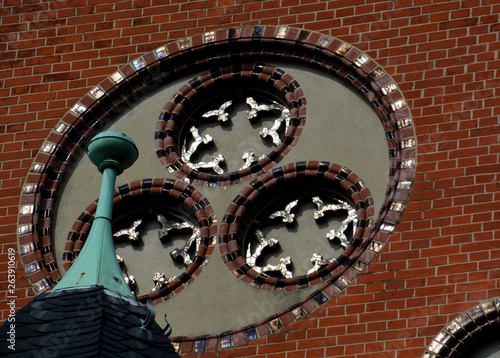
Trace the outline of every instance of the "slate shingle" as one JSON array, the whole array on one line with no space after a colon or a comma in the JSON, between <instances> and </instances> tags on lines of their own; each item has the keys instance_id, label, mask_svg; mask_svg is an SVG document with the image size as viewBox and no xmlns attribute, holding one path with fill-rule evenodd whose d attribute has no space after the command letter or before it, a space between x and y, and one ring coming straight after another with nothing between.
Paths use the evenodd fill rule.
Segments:
<instances>
[{"instance_id":1,"label":"slate shingle","mask_svg":"<svg viewBox=\"0 0 500 358\"><path fill-rule=\"evenodd\" d=\"M155 321L149 308L134 300L124 297L101 286L91 286L50 291L35 297L32 302L17 312L15 316L15 352L7 347L11 344L7 341L10 322L6 322L0 328L0 356L17 357L41 357L45 356L81 358L89 357L179 357L168 338L162 334L162 330Z\"/></svg>"}]
</instances>

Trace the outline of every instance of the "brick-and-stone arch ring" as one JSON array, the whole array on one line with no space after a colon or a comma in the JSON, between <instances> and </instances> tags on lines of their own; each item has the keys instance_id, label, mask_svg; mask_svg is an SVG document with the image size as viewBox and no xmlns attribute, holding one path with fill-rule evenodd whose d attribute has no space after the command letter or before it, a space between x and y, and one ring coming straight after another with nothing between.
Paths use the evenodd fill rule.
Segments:
<instances>
[{"instance_id":1,"label":"brick-and-stone arch ring","mask_svg":"<svg viewBox=\"0 0 500 358\"><path fill-rule=\"evenodd\" d=\"M316 32L279 26L245 26L210 31L162 45L125 65L94 87L67 112L48 136L34 159L22 188L17 232L20 259L33 289L36 294L49 290L61 277L54 255L52 230L54 211L58 195L70 167L76 163L91 138L147 94L156 91L164 85L184 76L230 65L234 62L245 63L265 62L270 59L300 64L321 70L328 76L336 78L353 88L373 109L379 118L387 139L389 158L389 172L385 198L370 235L374 237L360 258L369 263L381 249L398 223L405 209L415 177L416 159L416 142L413 121L406 100L394 80L367 54L342 40ZM260 323L255 326L235 333L234 340L229 340L229 346L240 338L248 341L262 336L311 312L346 286L344 281L338 280L320 293L277 318ZM213 337L213 344L228 347L227 337Z\"/></svg>"},{"instance_id":2,"label":"brick-and-stone arch ring","mask_svg":"<svg viewBox=\"0 0 500 358\"><path fill-rule=\"evenodd\" d=\"M457 317L445 326L432 341L424 352L422 358L443 358L468 357L491 342L492 343L500 344L499 332L500 330L500 297L496 297L489 300L484 301L468 310Z\"/></svg>"},{"instance_id":3,"label":"brick-and-stone arch ring","mask_svg":"<svg viewBox=\"0 0 500 358\"><path fill-rule=\"evenodd\" d=\"M217 185L225 185L237 182L262 173L280 161L297 141L302 127L306 120L306 100L298 82L291 75L276 67L261 63L251 64L234 63L227 66L216 68L193 79L183 86L164 107L157 125L155 136L155 140L157 155L161 162L166 168L175 170L175 174L179 177L187 177L191 179ZM289 123L281 141L271 152L248 167L237 171L227 172L221 174L204 172L190 167L181 157L179 147L181 127L187 122L191 112L215 93L224 89L246 88L257 87L281 99L289 111Z\"/></svg>"},{"instance_id":4,"label":"brick-and-stone arch ring","mask_svg":"<svg viewBox=\"0 0 500 358\"><path fill-rule=\"evenodd\" d=\"M143 293L137 297L142 303L150 299L156 304L171 297L179 292L199 275L211 256L217 239L217 221L210 204L198 190L184 182L167 179L157 178L153 179L143 179L119 186L115 191L113 211L116 218L121 215L130 216L130 212L153 207L164 207L171 211L177 207L191 216L192 221L197 223L199 231L199 238L198 250L194 253L194 257L181 274L174 277L158 289L147 294ZM72 264L77 258L87 238L98 203L94 202L85 209L74 223L68 235L63 256L64 270L69 270Z\"/></svg>"},{"instance_id":5,"label":"brick-and-stone arch ring","mask_svg":"<svg viewBox=\"0 0 500 358\"><path fill-rule=\"evenodd\" d=\"M374 238L370 233L374 223L374 213L373 200L369 189L357 175L347 168L325 161L310 161L288 164L283 167L279 167L267 172L244 188L233 200L226 211L220 225L220 242L219 248L224 261L235 277L255 287L273 290L292 290L304 288L324 282L326 286L338 281L337 284L351 282L369 262L368 255L363 260L359 258L369 246ZM350 201L356 212L357 224L345 249L336 259L305 275L290 277L273 277L257 271L249 265L244 256L244 234L257 213L261 212L267 199L282 196L289 196L292 192L298 190L302 191L310 189L321 190L332 192Z\"/></svg>"}]
</instances>

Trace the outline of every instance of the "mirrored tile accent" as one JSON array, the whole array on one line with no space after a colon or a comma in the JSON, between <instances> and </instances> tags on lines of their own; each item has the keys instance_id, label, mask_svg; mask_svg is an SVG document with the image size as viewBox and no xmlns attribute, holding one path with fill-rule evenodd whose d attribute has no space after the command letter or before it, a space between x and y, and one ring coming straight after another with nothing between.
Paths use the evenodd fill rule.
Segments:
<instances>
[{"instance_id":1,"label":"mirrored tile accent","mask_svg":"<svg viewBox=\"0 0 500 358\"><path fill-rule=\"evenodd\" d=\"M164 58L168 56L168 52L165 46L161 46L155 49L155 53L157 58L160 59Z\"/></svg>"},{"instance_id":2,"label":"mirrored tile accent","mask_svg":"<svg viewBox=\"0 0 500 358\"><path fill-rule=\"evenodd\" d=\"M47 279L45 278L42 279L32 284L33 290L34 288L35 293L39 293L48 289L51 285Z\"/></svg>"},{"instance_id":3,"label":"mirrored tile accent","mask_svg":"<svg viewBox=\"0 0 500 358\"><path fill-rule=\"evenodd\" d=\"M369 56L368 56L365 54L361 54L361 55L357 57L354 61L354 64L359 67L363 66L366 63L370 60Z\"/></svg>"},{"instance_id":4,"label":"mirrored tile accent","mask_svg":"<svg viewBox=\"0 0 500 358\"><path fill-rule=\"evenodd\" d=\"M206 351L205 350L206 344L206 340L203 339L195 341L193 347L193 351L197 353Z\"/></svg>"},{"instance_id":5,"label":"mirrored tile accent","mask_svg":"<svg viewBox=\"0 0 500 358\"><path fill-rule=\"evenodd\" d=\"M318 41L318 46L321 47L325 48L329 46L333 39L331 36L322 36L319 42Z\"/></svg>"},{"instance_id":6,"label":"mirrored tile accent","mask_svg":"<svg viewBox=\"0 0 500 358\"><path fill-rule=\"evenodd\" d=\"M411 189L412 185L412 181L401 181L397 183L396 189L399 190L404 190L406 191Z\"/></svg>"},{"instance_id":7,"label":"mirrored tile accent","mask_svg":"<svg viewBox=\"0 0 500 358\"><path fill-rule=\"evenodd\" d=\"M328 297L320 291L313 296L313 300L319 305L321 305L327 301L328 299Z\"/></svg>"},{"instance_id":8,"label":"mirrored tile accent","mask_svg":"<svg viewBox=\"0 0 500 358\"><path fill-rule=\"evenodd\" d=\"M368 249L376 253L378 253L383 247L383 245L374 241L372 241L368 247Z\"/></svg>"},{"instance_id":9,"label":"mirrored tile accent","mask_svg":"<svg viewBox=\"0 0 500 358\"><path fill-rule=\"evenodd\" d=\"M362 272L367 265L365 262L361 261L358 258L355 263L353 267L356 271L361 272Z\"/></svg>"},{"instance_id":10,"label":"mirrored tile accent","mask_svg":"<svg viewBox=\"0 0 500 358\"><path fill-rule=\"evenodd\" d=\"M397 120L396 123L396 125L397 129L400 129L412 126L413 124L413 120L411 117L407 117L407 118Z\"/></svg>"},{"instance_id":11,"label":"mirrored tile accent","mask_svg":"<svg viewBox=\"0 0 500 358\"><path fill-rule=\"evenodd\" d=\"M376 67L370 74L370 76L374 79L376 79L380 77L385 74L385 71L383 70L379 67Z\"/></svg>"},{"instance_id":12,"label":"mirrored tile accent","mask_svg":"<svg viewBox=\"0 0 500 358\"><path fill-rule=\"evenodd\" d=\"M124 76L119 72L115 72L110 76L114 83L115 82L117 84L123 81L124 80Z\"/></svg>"},{"instance_id":13,"label":"mirrored tile accent","mask_svg":"<svg viewBox=\"0 0 500 358\"><path fill-rule=\"evenodd\" d=\"M80 115L86 111L87 109L87 107L79 103L76 103L71 109L72 112L78 115Z\"/></svg>"},{"instance_id":14,"label":"mirrored tile accent","mask_svg":"<svg viewBox=\"0 0 500 358\"><path fill-rule=\"evenodd\" d=\"M395 91L398 89L397 85L394 83L390 83L385 86L381 88L382 93L385 95L386 95Z\"/></svg>"},{"instance_id":15,"label":"mirrored tile accent","mask_svg":"<svg viewBox=\"0 0 500 358\"><path fill-rule=\"evenodd\" d=\"M24 269L26 274L30 274L41 269L39 262L35 262L28 264L24 266Z\"/></svg>"},{"instance_id":16,"label":"mirrored tile accent","mask_svg":"<svg viewBox=\"0 0 500 358\"><path fill-rule=\"evenodd\" d=\"M230 348L232 344L231 340L231 336L229 335L224 335L220 340L220 348L223 349Z\"/></svg>"},{"instance_id":17,"label":"mirrored tile accent","mask_svg":"<svg viewBox=\"0 0 500 358\"><path fill-rule=\"evenodd\" d=\"M497 310L495 306L492 301L487 301L479 304L479 305L481 309L487 317L488 316L495 312L495 314Z\"/></svg>"},{"instance_id":18,"label":"mirrored tile accent","mask_svg":"<svg viewBox=\"0 0 500 358\"><path fill-rule=\"evenodd\" d=\"M105 94L103 90L99 87L97 86L95 87L88 92L93 96L93 97L97 99L101 98Z\"/></svg>"},{"instance_id":19,"label":"mirrored tile accent","mask_svg":"<svg viewBox=\"0 0 500 358\"><path fill-rule=\"evenodd\" d=\"M54 129L56 132L61 133L65 132L69 127L70 126L62 122L60 122Z\"/></svg>"},{"instance_id":20,"label":"mirrored tile accent","mask_svg":"<svg viewBox=\"0 0 500 358\"><path fill-rule=\"evenodd\" d=\"M257 37L262 37L263 35L264 30L264 26L258 25L253 28L253 31L252 36Z\"/></svg>"},{"instance_id":21,"label":"mirrored tile accent","mask_svg":"<svg viewBox=\"0 0 500 358\"><path fill-rule=\"evenodd\" d=\"M21 245L19 248L19 254L22 256L31 253L35 251L35 247L33 243L28 243L30 244Z\"/></svg>"},{"instance_id":22,"label":"mirrored tile accent","mask_svg":"<svg viewBox=\"0 0 500 358\"><path fill-rule=\"evenodd\" d=\"M215 41L215 32L213 31L208 31L203 34L204 43L210 43Z\"/></svg>"},{"instance_id":23,"label":"mirrored tile accent","mask_svg":"<svg viewBox=\"0 0 500 358\"><path fill-rule=\"evenodd\" d=\"M45 153L52 154L55 150L57 147L58 146L52 143L44 143L46 144L42 145L41 151Z\"/></svg>"},{"instance_id":24,"label":"mirrored tile accent","mask_svg":"<svg viewBox=\"0 0 500 358\"><path fill-rule=\"evenodd\" d=\"M139 58L132 61L132 64L136 70L137 72L145 67L145 62L141 59Z\"/></svg>"},{"instance_id":25,"label":"mirrored tile accent","mask_svg":"<svg viewBox=\"0 0 500 358\"><path fill-rule=\"evenodd\" d=\"M186 37L178 40L179 44L181 50L185 50L191 48L192 46L192 41L190 37Z\"/></svg>"},{"instance_id":26,"label":"mirrored tile accent","mask_svg":"<svg viewBox=\"0 0 500 358\"><path fill-rule=\"evenodd\" d=\"M20 207L19 211L21 215L32 214L34 211L34 205L25 205Z\"/></svg>"},{"instance_id":27,"label":"mirrored tile accent","mask_svg":"<svg viewBox=\"0 0 500 358\"><path fill-rule=\"evenodd\" d=\"M42 164L36 164L31 167L30 171L34 173L42 173L45 169L46 165Z\"/></svg>"},{"instance_id":28,"label":"mirrored tile accent","mask_svg":"<svg viewBox=\"0 0 500 358\"><path fill-rule=\"evenodd\" d=\"M240 37L241 32L241 28L230 28L228 31L228 38L231 39L236 39Z\"/></svg>"},{"instance_id":29,"label":"mirrored tile accent","mask_svg":"<svg viewBox=\"0 0 500 358\"><path fill-rule=\"evenodd\" d=\"M391 211L400 212L404 211L405 207L405 204L402 202L393 202L390 207L390 209Z\"/></svg>"},{"instance_id":30,"label":"mirrored tile accent","mask_svg":"<svg viewBox=\"0 0 500 358\"><path fill-rule=\"evenodd\" d=\"M268 322L269 326L271 332L275 332L284 327L282 322L281 321L279 317L276 318Z\"/></svg>"},{"instance_id":31,"label":"mirrored tile accent","mask_svg":"<svg viewBox=\"0 0 500 358\"><path fill-rule=\"evenodd\" d=\"M387 223L382 223L380 227L380 231L387 233L392 233L394 231L395 227L394 225Z\"/></svg>"},{"instance_id":32,"label":"mirrored tile accent","mask_svg":"<svg viewBox=\"0 0 500 358\"><path fill-rule=\"evenodd\" d=\"M342 289L346 288L349 284L349 283L345 278L341 276L335 281L335 285L341 289Z\"/></svg>"},{"instance_id":33,"label":"mirrored tile accent","mask_svg":"<svg viewBox=\"0 0 500 358\"><path fill-rule=\"evenodd\" d=\"M351 45L348 45L350 44L344 42L339 46L335 52L340 55L343 56L351 49Z\"/></svg>"},{"instance_id":34,"label":"mirrored tile accent","mask_svg":"<svg viewBox=\"0 0 500 358\"><path fill-rule=\"evenodd\" d=\"M408 160L401 161L401 166L400 166L402 170L410 169L414 169L416 164L416 163L415 159L406 159Z\"/></svg>"},{"instance_id":35,"label":"mirrored tile accent","mask_svg":"<svg viewBox=\"0 0 500 358\"><path fill-rule=\"evenodd\" d=\"M305 317L307 316L307 314L301 306L298 307L290 311L295 320L300 320Z\"/></svg>"},{"instance_id":36,"label":"mirrored tile accent","mask_svg":"<svg viewBox=\"0 0 500 358\"><path fill-rule=\"evenodd\" d=\"M22 235L27 234L32 232L32 225L30 224L26 225L20 226L18 228L18 235Z\"/></svg>"},{"instance_id":37,"label":"mirrored tile accent","mask_svg":"<svg viewBox=\"0 0 500 358\"><path fill-rule=\"evenodd\" d=\"M255 328L249 328L244 331L244 335L246 342L254 340L258 338L257 332L256 332Z\"/></svg>"},{"instance_id":38,"label":"mirrored tile accent","mask_svg":"<svg viewBox=\"0 0 500 358\"><path fill-rule=\"evenodd\" d=\"M416 146L416 142L415 138L408 138L410 139L406 139L399 142L400 148L401 149L408 149L413 148Z\"/></svg>"},{"instance_id":39,"label":"mirrored tile accent","mask_svg":"<svg viewBox=\"0 0 500 358\"><path fill-rule=\"evenodd\" d=\"M443 344L436 341L432 341L428 348L428 351L435 353L439 353L443 346Z\"/></svg>"},{"instance_id":40,"label":"mirrored tile accent","mask_svg":"<svg viewBox=\"0 0 500 358\"><path fill-rule=\"evenodd\" d=\"M28 184L24 186L23 185L22 192L24 194L30 194L35 193L38 189L38 185L34 184Z\"/></svg>"},{"instance_id":41,"label":"mirrored tile accent","mask_svg":"<svg viewBox=\"0 0 500 358\"><path fill-rule=\"evenodd\" d=\"M283 26L277 28L275 33L275 37L281 39L285 38L285 37L287 33L288 28Z\"/></svg>"},{"instance_id":42,"label":"mirrored tile accent","mask_svg":"<svg viewBox=\"0 0 500 358\"><path fill-rule=\"evenodd\" d=\"M400 109L406 106L406 101L403 99L399 99L401 100L398 100L393 103L391 103L391 107L393 111L399 110Z\"/></svg>"}]
</instances>

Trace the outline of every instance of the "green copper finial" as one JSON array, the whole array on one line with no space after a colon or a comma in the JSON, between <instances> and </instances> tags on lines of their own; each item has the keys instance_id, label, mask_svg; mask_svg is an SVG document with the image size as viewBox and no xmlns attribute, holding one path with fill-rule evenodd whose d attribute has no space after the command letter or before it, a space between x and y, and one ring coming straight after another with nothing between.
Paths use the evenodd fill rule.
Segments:
<instances>
[{"instance_id":1,"label":"green copper finial","mask_svg":"<svg viewBox=\"0 0 500 358\"><path fill-rule=\"evenodd\" d=\"M131 290L125 282L121 270L117 261L113 241L111 223L115 183L117 176L132 165L138 157L138 150L131 138L121 132L107 131L95 136L89 143L87 149L87 154L94 165L96 165L103 176L96 212L89 235L84 246L78 257L66 274L53 290L82 286L100 285L128 297L133 297Z\"/></svg>"},{"instance_id":2,"label":"green copper finial","mask_svg":"<svg viewBox=\"0 0 500 358\"><path fill-rule=\"evenodd\" d=\"M120 132L110 131L106 131L95 136L90 142L87 148L87 154L94 165L96 165L101 173L102 173L105 168L110 167L115 168L117 175L121 174L124 170L128 168L135 162L138 157L138 150L134 143L130 137Z\"/></svg>"}]
</instances>

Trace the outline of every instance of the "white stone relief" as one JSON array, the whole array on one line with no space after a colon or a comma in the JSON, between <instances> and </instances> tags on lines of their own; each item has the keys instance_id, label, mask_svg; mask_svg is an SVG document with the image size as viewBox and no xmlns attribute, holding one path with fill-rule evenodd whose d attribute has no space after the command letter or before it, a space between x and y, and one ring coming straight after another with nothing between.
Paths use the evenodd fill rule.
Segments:
<instances>
[{"instance_id":1,"label":"white stone relief","mask_svg":"<svg viewBox=\"0 0 500 358\"><path fill-rule=\"evenodd\" d=\"M190 145L189 149L186 149L187 142L187 138L181 150L181 159L187 163L191 164L190 161L193 154L197 151L198 147L202 144L208 144L213 142L213 138L208 134L201 136L197 127L193 126L189 129L194 142Z\"/></svg>"},{"instance_id":2,"label":"white stone relief","mask_svg":"<svg viewBox=\"0 0 500 358\"><path fill-rule=\"evenodd\" d=\"M268 239L264 236L263 232L259 230L256 230L255 235L259 243L253 252L252 251L251 243L249 243L247 250L246 257L246 261L251 267L255 267L257 259L261 254L265 247L272 247L279 244L278 240L272 237Z\"/></svg>"},{"instance_id":3,"label":"white stone relief","mask_svg":"<svg viewBox=\"0 0 500 358\"><path fill-rule=\"evenodd\" d=\"M325 216L326 212L334 212L340 210L347 212L347 217L341 221L340 225L337 229L332 229L326 234L325 238L331 241L339 240L341 248L346 249L350 242L350 231L349 226L352 222L352 233L354 233L358 224L358 219L356 209L345 201L333 198L328 199L334 203L325 204L319 196L315 196L310 199L316 207L313 213L313 217L316 221ZM292 271L289 267L293 264L290 256L280 258L280 263L276 265L257 266L257 262L270 253L264 250L268 247L279 246L279 240L273 237L267 239L261 230L256 230L255 235L258 241L258 245L253 249L251 241L247 247L246 258L247 263L259 273L274 272L281 272L284 277L292 277ZM292 211L299 206L299 198L287 204L284 210L279 210L266 217L269 219L281 218L281 221L287 225L291 224L295 225L296 218ZM319 253L315 252L309 260L314 266L306 272L310 274L318 270L322 267L336 260L335 258L324 258L332 255L326 252ZM305 259L307 254L304 254L303 259Z\"/></svg>"},{"instance_id":4,"label":"white stone relief","mask_svg":"<svg viewBox=\"0 0 500 358\"><path fill-rule=\"evenodd\" d=\"M280 272L284 277L289 278L293 277L292 271L288 269L288 266L292 265L292 261L289 255L279 259L279 264L276 265L268 264L264 266L258 266L256 263L257 259L261 256L263 250L267 247L279 246L278 240L272 237L267 239L261 230L256 230L255 235L259 243L255 249L256 250L252 250L251 241L248 246L246 256L246 260L249 266L253 268L256 272L261 273L276 272Z\"/></svg>"},{"instance_id":5,"label":"white stone relief","mask_svg":"<svg viewBox=\"0 0 500 358\"><path fill-rule=\"evenodd\" d=\"M153 282L156 286L150 291L152 292L159 291L169 283L173 281L176 277L177 276L175 276L168 278L166 277L165 273L155 272L154 276L153 277Z\"/></svg>"},{"instance_id":6,"label":"white stone relief","mask_svg":"<svg viewBox=\"0 0 500 358\"><path fill-rule=\"evenodd\" d=\"M202 117L204 118L208 118L213 116L217 116L218 121L222 123L226 123L229 119L229 115L226 111L227 108L232 105L232 101L225 101L218 109L209 111L203 114Z\"/></svg>"},{"instance_id":7,"label":"white stone relief","mask_svg":"<svg viewBox=\"0 0 500 358\"><path fill-rule=\"evenodd\" d=\"M161 214L157 214L157 219L161 226L162 226L160 230L158 230L158 234L159 240L169 235L172 230L182 230L187 229L191 230L191 236L186 240L185 245L181 248L176 248L170 252L170 256L175 260L180 259L186 267L192 263L191 254L190 256L189 251L194 243L195 245L195 252L197 252L201 243L200 229L194 225L188 222L185 218L177 217L175 218L182 221L181 222L173 221L169 221L166 217Z\"/></svg>"},{"instance_id":8,"label":"white stone relief","mask_svg":"<svg viewBox=\"0 0 500 358\"><path fill-rule=\"evenodd\" d=\"M292 261L290 257L291 256L287 256L279 259L280 263L276 265L269 264L265 266L261 267L257 266L254 267L255 270L260 273L271 272L280 272L282 276L286 278L290 278L294 277L292 271L288 269L288 266L292 265Z\"/></svg>"},{"instance_id":9,"label":"white stone relief","mask_svg":"<svg viewBox=\"0 0 500 358\"><path fill-rule=\"evenodd\" d=\"M356 230L358 221L356 210L349 203L336 199L332 199L337 203L333 204L329 204L325 205L321 199L317 196L312 198L313 203L316 205L317 209L313 214L316 220L323 217L325 212L328 211L347 210L347 218L343 220L339 228L330 230L326 236L328 240L332 241L336 239L340 240L341 246L345 249L349 244L349 240L345 233L348 228L348 226L352 221L353 227L353 233Z\"/></svg>"},{"instance_id":10,"label":"white stone relief","mask_svg":"<svg viewBox=\"0 0 500 358\"><path fill-rule=\"evenodd\" d=\"M313 267L308 271L308 275L316 271L322 267L336 260L332 258L330 259L325 259L322 254L313 253L311 260L312 264L313 262Z\"/></svg>"},{"instance_id":11,"label":"white stone relief","mask_svg":"<svg viewBox=\"0 0 500 358\"><path fill-rule=\"evenodd\" d=\"M129 275L127 271L124 259L120 255L116 255L116 259L120 267L125 282L129 287L133 293L136 287L136 281L133 275Z\"/></svg>"},{"instance_id":12,"label":"white stone relief","mask_svg":"<svg viewBox=\"0 0 500 358\"><path fill-rule=\"evenodd\" d=\"M137 242L141 239L140 233L140 229L142 226L144 217L141 217L133 222L131 226L127 228L118 231L113 234L113 237L118 238L122 236L127 236L129 241Z\"/></svg>"},{"instance_id":13,"label":"white stone relief","mask_svg":"<svg viewBox=\"0 0 500 358\"><path fill-rule=\"evenodd\" d=\"M251 97L246 98L246 102L251 108L247 113L247 118L250 120L257 117L259 111L268 111L277 110L281 111L281 115L274 122L273 126L270 128L264 127L259 133L263 139L268 136L271 136L274 145L277 146L280 144L281 140L280 136L278 132L281 127L283 122L285 122L285 134L288 129L290 121L290 112L288 108L273 101L273 104L259 104Z\"/></svg>"},{"instance_id":14,"label":"white stone relief","mask_svg":"<svg viewBox=\"0 0 500 358\"><path fill-rule=\"evenodd\" d=\"M287 204L284 210L277 211L273 213L269 216L269 219L279 218L281 217L283 222L286 223L293 223L295 215L291 212L298 204L298 199Z\"/></svg>"},{"instance_id":15,"label":"white stone relief","mask_svg":"<svg viewBox=\"0 0 500 358\"><path fill-rule=\"evenodd\" d=\"M194 125L190 127L191 138L186 137L181 150L181 159L189 166L194 169L211 170L218 174L223 174L224 170L221 165L226 161L223 153L215 154L210 161L201 161L196 163L192 161L193 155L201 149L201 145L216 144L212 136L208 134L202 136L198 127ZM251 97L246 97L246 103L251 107L247 112L247 119L250 120L257 118L259 111L277 111L281 112L280 116L274 120L274 124L269 128L265 127L260 130L259 134L262 138L271 137L272 141L275 146L279 145L281 141L281 137L280 133L286 133L290 123L290 112L288 108L274 101L269 104L259 104ZM218 108L202 114L201 118L206 118L217 117L219 124L227 124L230 120L230 114L225 110L232 105L232 101L226 101ZM246 168L266 156L264 155L257 157L253 151L245 150L241 157L244 161L244 165L238 169L241 170ZM189 141L191 143L188 147Z\"/></svg>"},{"instance_id":16,"label":"white stone relief","mask_svg":"<svg viewBox=\"0 0 500 358\"><path fill-rule=\"evenodd\" d=\"M180 263L186 267L190 265L201 243L201 236L200 229L181 214L174 214L170 212L166 215L159 213L152 213L156 217L155 221L159 223L161 227L157 231L158 239L166 238L175 231L187 230L190 233L183 246L175 248L169 253L173 261ZM126 237L132 243L136 243L142 239L141 232L149 218L150 213L136 220L128 227L118 231L112 235L116 238ZM116 255L117 260L121 268L124 279L133 292L137 286L136 280L133 276L128 274L124 259L120 256ZM167 277L164 273L156 272L153 277L153 281L156 285L151 291L159 290L166 285L174 280L177 276ZM205 260L202 264L206 264Z\"/></svg>"},{"instance_id":17,"label":"white stone relief","mask_svg":"<svg viewBox=\"0 0 500 358\"><path fill-rule=\"evenodd\" d=\"M252 151L244 151L242 158L244 161L245 162L243 166L238 169L241 170L242 170L251 166L251 165L266 156L264 155L263 155L258 158L256 157L254 152Z\"/></svg>"},{"instance_id":18,"label":"white stone relief","mask_svg":"<svg viewBox=\"0 0 500 358\"><path fill-rule=\"evenodd\" d=\"M216 154L215 156L214 154L212 161L206 162L199 162L195 164L191 163L187 164L192 167L194 169L212 169L215 173L219 174L223 174L224 173L224 169L222 169L220 165L226 160L222 154Z\"/></svg>"}]
</instances>

